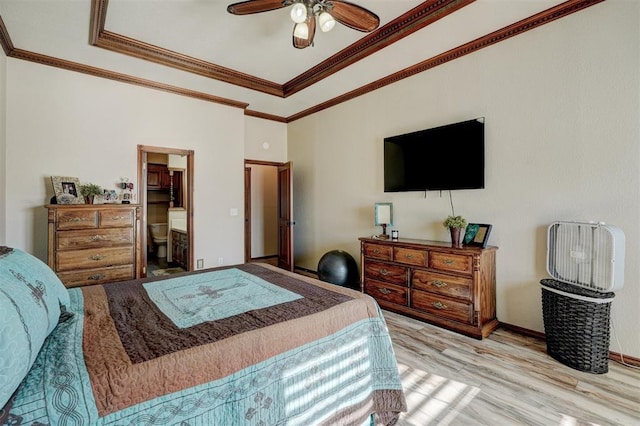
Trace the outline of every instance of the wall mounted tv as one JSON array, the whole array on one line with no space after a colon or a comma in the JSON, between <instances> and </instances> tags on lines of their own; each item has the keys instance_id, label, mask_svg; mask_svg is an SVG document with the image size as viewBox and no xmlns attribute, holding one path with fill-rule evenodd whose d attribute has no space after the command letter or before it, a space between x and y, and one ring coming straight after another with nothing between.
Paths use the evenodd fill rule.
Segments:
<instances>
[{"instance_id":1,"label":"wall mounted tv","mask_svg":"<svg viewBox=\"0 0 640 426\"><path fill-rule=\"evenodd\" d=\"M484 188L484 117L396 136L384 138L384 192L391 192L469 189Z\"/></svg>"}]
</instances>

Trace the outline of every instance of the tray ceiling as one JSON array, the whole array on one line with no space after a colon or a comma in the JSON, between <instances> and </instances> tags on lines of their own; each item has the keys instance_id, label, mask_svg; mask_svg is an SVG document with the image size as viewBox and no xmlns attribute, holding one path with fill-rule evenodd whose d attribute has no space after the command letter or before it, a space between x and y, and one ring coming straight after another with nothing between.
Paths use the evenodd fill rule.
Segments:
<instances>
[{"instance_id":1,"label":"tray ceiling","mask_svg":"<svg viewBox=\"0 0 640 426\"><path fill-rule=\"evenodd\" d=\"M285 122L293 120L386 85L546 24L561 25L557 20L601 1L504 0L352 0L380 16L380 28L372 33L362 33L338 24L330 33L316 33L314 46L300 50L293 47L291 41L292 24L288 8L246 16L231 15L225 9L230 2L216 0L1 0L0 5L0 40L7 56L22 59L244 108L247 114Z\"/></svg>"}]
</instances>

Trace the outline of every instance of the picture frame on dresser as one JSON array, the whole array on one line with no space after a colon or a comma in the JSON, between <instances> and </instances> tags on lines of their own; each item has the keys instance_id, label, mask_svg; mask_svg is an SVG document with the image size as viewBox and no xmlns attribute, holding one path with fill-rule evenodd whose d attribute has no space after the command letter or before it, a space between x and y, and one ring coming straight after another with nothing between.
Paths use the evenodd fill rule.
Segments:
<instances>
[{"instance_id":1,"label":"picture frame on dresser","mask_svg":"<svg viewBox=\"0 0 640 426\"><path fill-rule=\"evenodd\" d=\"M106 204L111 204L118 203L119 201L117 192L114 190L109 190L105 189L104 188L102 197L103 199L103 203Z\"/></svg>"},{"instance_id":2,"label":"picture frame on dresser","mask_svg":"<svg viewBox=\"0 0 640 426\"><path fill-rule=\"evenodd\" d=\"M84 204L85 202L84 198L79 190L80 186L80 180L76 177L50 176L57 204Z\"/></svg>"},{"instance_id":3,"label":"picture frame on dresser","mask_svg":"<svg viewBox=\"0 0 640 426\"><path fill-rule=\"evenodd\" d=\"M469 223L466 228L463 243L465 246L478 247L486 248L491 228L492 230L492 225L488 224L479 224Z\"/></svg>"}]
</instances>

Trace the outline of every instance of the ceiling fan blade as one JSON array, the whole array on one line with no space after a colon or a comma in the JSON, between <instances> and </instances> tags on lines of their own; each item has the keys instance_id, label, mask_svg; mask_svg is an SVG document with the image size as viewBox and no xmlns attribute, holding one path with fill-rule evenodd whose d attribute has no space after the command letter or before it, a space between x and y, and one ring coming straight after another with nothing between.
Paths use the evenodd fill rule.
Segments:
<instances>
[{"instance_id":1,"label":"ceiling fan blade","mask_svg":"<svg viewBox=\"0 0 640 426\"><path fill-rule=\"evenodd\" d=\"M239 15L243 15L257 13L274 10L285 7L284 0L248 0L246 1L240 2L232 4L227 7L227 11L232 14Z\"/></svg>"},{"instance_id":2,"label":"ceiling fan blade","mask_svg":"<svg viewBox=\"0 0 640 426\"><path fill-rule=\"evenodd\" d=\"M302 49L308 47L313 44L314 37L316 28L316 22L315 17L312 15L307 18L306 23L308 27L308 36L305 38L297 37L295 34L295 27L294 25L293 46L299 49Z\"/></svg>"},{"instance_id":3,"label":"ceiling fan blade","mask_svg":"<svg viewBox=\"0 0 640 426\"><path fill-rule=\"evenodd\" d=\"M363 32L369 32L378 28L380 21L378 16L372 12L360 6L346 1L338 0L332 0L333 7L330 12L330 13L335 20L348 27Z\"/></svg>"}]
</instances>

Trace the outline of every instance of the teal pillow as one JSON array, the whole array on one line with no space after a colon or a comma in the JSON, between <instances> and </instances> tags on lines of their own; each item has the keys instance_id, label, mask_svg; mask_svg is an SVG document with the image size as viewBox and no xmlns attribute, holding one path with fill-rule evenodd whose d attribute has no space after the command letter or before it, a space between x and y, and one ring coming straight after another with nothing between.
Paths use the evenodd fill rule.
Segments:
<instances>
[{"instance_id":1,"label":"teal pillow","mask_svg":"<svg viewBox=\"0 0 640 426\"><path fill-rule=\"evenodd\" d=\"M0 245L0 384L0 407L4 406L29 371L44 341L57 325L61 315L61 305L66 306L70 303L67 290L52 270L40 260L25 252Z\"/></svg>"}]
</instances>

